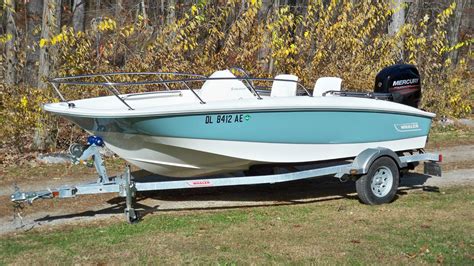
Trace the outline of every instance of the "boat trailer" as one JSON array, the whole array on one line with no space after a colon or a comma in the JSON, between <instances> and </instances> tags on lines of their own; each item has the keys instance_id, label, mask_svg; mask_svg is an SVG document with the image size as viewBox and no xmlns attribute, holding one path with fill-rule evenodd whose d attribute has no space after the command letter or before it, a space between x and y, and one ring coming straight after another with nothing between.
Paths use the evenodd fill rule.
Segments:
<instances>
[{"instance_id":1,"label":"boat trailer","mask_svg":"<svg viewBox=\"0 0 474 266\"><path fill-rule=\"evenodd\" d=\"M128 222L133 223L139 221L139 216L133 205L135 198L136 192L211 187L265 184L272 184L332 175L342 181L361 179L356 186L359 197L365 204L379 204L391 201L398 187L398 180L400 172L407 169L413 169L420 161L425 161L424 174L441 176L441 169L438 163L442 161L442 154L426 153L421 149L415 155L412 151L408 155L398 154L386 148L370 148L363 151L351 161L341 161L338 165L299 170L294 171L295 167L291 167L292 171L276 174L228 177L195 178L172 181L144 182L135 180L128 164L123 174L111 177L107 175L106 169L99 149L104 145L100 138L96 137L96 139L89 137L87 146L71 146L70 151L74 163L84 163L87 159L91 158L99 176L95 182L70 186L62 186L58 188L29 192L23 192L18 189L11 195L11 201L19 203L24 202L31 204L38 199L69 198L81 195L111 193L117 193L126 199L125 215ZM370 195L383 199L389 196L386 192L388 185L394 186L394 182L396 186L391 198L387 198L383 202L370 199ZM384 165L384 161L396 165L398 171L391 171L389 166ZM372 169L374 165L381 165L380 169ZM392 180L390 184L387 180Z\"/></svg>"}]
</instances>

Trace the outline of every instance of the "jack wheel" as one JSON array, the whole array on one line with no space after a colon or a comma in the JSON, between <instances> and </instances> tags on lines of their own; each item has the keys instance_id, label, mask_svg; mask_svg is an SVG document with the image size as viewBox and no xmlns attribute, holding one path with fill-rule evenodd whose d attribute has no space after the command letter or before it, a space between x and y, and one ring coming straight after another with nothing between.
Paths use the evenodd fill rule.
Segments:
<instances>
[{"instance_id":1,"label":"jack wheel","mask_svg":"<svg viewBox=\"0 0 474 266\"><path fill-rule=\"evenodd\" d=\"M360 177L356 182L356 189L360 200L364 203L370 205L375 205L387 203L393 201L399 185L399 170L397 165L390 157L382 157L375 160L370 167L368 173Z\"/></svg>"}]
</instances>

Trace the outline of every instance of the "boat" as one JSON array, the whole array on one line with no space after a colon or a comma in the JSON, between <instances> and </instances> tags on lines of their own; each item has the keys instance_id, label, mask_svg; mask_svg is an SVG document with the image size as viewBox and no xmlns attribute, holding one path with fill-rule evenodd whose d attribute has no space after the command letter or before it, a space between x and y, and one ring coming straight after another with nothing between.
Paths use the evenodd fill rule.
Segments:
<instances>
[{"instance_id":1,"label":"boat","mask_svg":"<svg viewBox=\"0 0 474 266\"><path fill-rule=\"evenodd\" d=\"M44 110L65 118L103 141L109 149L133 165L155 174L176 178L185 178L248 170L277 165L288 165L353 158L368 148L386 148L398 153L424 148L434 114L417 108L421 93L421 80L415 66L402 64L388 67L377 75L374 92L365 93L340 90L342 79L334 77L319 77L313 90L306 89L294 75L284 74L276 76L272 79L251 77L244 71L238 68L217 71L208 77L194 74L164 72L95 74L54 78L50 82L62 101L44 104ZM89 86L106 88L112 95L73 100L66 100L61 92L65 86ZM160 89L120 94L119 89L134 87L156 86ZM254 84L269 83L270 91ZM124 76L133 77L133 81L122 81Z\"/></svg>"}]
</instances>

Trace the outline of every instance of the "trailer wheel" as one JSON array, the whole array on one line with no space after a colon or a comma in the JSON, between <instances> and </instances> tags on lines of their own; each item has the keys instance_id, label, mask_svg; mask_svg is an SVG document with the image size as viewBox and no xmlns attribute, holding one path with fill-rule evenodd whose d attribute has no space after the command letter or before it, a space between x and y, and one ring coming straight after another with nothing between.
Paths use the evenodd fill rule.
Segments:
<instances>
[{"instance_id":1,"label":"trailer wheel","mask_svg":"<svg viewBox=\"0 0 474 266\"><path fill-rule=\"evenodd\" d=\"M374 205L388 203L394 199L399 183L399 170L397 165L390 157L381 157L374 161L370 167L368 173L360 177L356 182L356 189L360 200L365 204Z\"/></svg>"}]
</instances>

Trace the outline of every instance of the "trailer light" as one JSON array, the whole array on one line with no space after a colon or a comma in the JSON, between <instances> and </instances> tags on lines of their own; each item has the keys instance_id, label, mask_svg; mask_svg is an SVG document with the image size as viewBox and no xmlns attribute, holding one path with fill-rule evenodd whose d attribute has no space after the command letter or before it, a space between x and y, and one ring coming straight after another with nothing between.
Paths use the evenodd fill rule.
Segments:
<instances>
[{"instance_id":1,"label":"trailer light","mask_svg":"<svg viewBox=\"0 0 474 266\"><path fill-rule=\"evenodd\" d=\"M442 162L443 158L442 154L439 154L438 158L438 162Z\"/></svg>"},{"instance_id":2,"label":"trailer light","mask_svg":"<svg viewBox=\"0 0 474 266\"><path fill-rule=\"evenodd\" d=\"M52 194L53 197L59 197L59 191L53 191Z\"/></svg>"}]
</instances>

